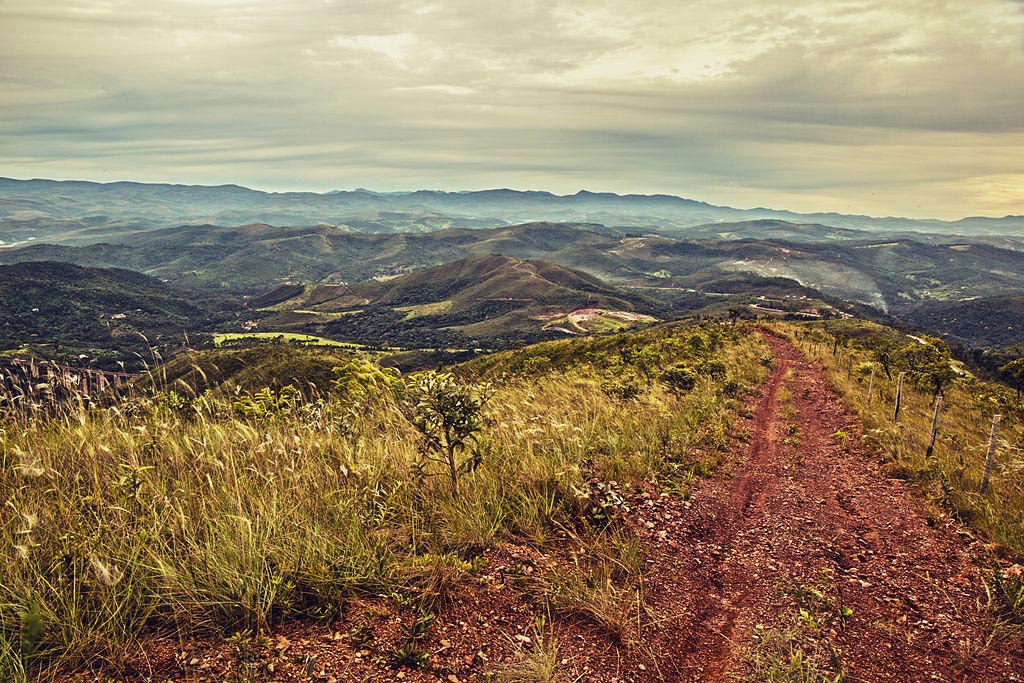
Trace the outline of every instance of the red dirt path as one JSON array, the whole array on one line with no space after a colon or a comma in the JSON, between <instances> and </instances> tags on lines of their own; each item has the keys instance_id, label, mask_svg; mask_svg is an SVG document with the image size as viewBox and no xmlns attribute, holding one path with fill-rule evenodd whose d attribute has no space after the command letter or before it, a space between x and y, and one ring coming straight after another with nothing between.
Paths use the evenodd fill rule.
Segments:
<instances>
[{"instance_id":1,"label":"red dirt path","mask_svg":"<svg viewBox=\"0 0 1024 683\"><path fill-rule=\"evenodd\" d=\"M823 380L820 368L804 359L788 342L766 335L773 350L774 371L756 404L743 454L698 488L688 505L666 497L646 517L655 520L647 581L649 602L659 623L656 650L676 653L661 660L664 681L734 681L744 673L743 653L749 649L756 626L778 624L780 612L791 607L781 588L790 584L814 585L826 574L829 578L828 597L854 610L830 639L841 650L843 666L852 681L1024 681L1024 657L1019 642L991 642L976 604L984 596L977 557L981 550L969 534L925 502L912 486L885 477L872 459L859 448L861 429Z\"/></svg>"}]
</instances>

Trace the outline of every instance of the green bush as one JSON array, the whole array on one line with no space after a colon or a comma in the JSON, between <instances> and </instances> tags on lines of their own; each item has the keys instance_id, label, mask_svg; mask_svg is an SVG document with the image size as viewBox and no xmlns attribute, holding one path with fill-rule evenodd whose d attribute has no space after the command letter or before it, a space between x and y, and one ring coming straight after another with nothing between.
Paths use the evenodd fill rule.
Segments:
<instances>
[{"instance_id":1,"label":"green bush","mask_svg":"<svg viewBox=\"0 0 1024 683\"><path fill-rule=\"evenodd\" d=\"M269 387L265 387L255 392L246 392L240 395L232 404L235 414L243 419L260 421L282 416L293 411L302 402L302 395L294 385L287 385L276 392Z\"/></svg>"},{"instance_id":2,"label":"green bush","mask_svg":"<svg viewBox=\"0 0 1024 683\"><path fill-rule=\"evenodd\" d=\"M668 369L662 373L661 380L673 391L680 394L691 391L696 386L697 378L696 374L690 368L683 365L678 365Z\"/></svg>"},{"instance_id":3,"label":"green bush","mask_svg":"<svg viewBox=\"0 0 1024 683\"><path fill-rule=\"evenodd\" d=\"M456 380L452 374L431 371L411 376L406 384L404 408L406 416L423 438L421 473L428 474L423 466L427 463L441 464L449 477L453 494L458 492L460 474L479 465L477 456L461 457L466 448L483 426L482 409L491 396L490 384L464 384Z\"/></svg>"}]
</instances>

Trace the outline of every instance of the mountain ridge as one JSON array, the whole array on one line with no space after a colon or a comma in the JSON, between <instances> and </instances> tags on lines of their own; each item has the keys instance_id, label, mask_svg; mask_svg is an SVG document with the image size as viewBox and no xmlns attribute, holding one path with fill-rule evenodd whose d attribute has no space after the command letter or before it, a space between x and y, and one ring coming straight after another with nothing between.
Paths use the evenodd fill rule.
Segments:
<instances>
[{"instance_id":1,"label":"mountain ridge","mask_svg":"<svg viewBox=\"0 0 1024 683\"><path fill-rule=\"evenodd\" d=\"M801 213L764 207L741 209L668 194L623 194L580 190L574 194L558 195L545 191L502 188L465 191L418 190L382 193L360 189L323 192L267 192L232 184L211 186L160 183L72 181L0 178L0 248L30 241L94 242L131 232L183 224L241 225L252 222L282 226L324 223L362 232L423 232L455 227L480 228L539 221L598 223L615 227L656 229L676 234L695 226L734 221L776 219L801 224L822 224L835 228L888 232L901 231L974 235L985 234L1019 236L1024 234L1024 216L966 217L951 221L928 218L884 217L830 213Z\"/></svg>"}]
</instances>

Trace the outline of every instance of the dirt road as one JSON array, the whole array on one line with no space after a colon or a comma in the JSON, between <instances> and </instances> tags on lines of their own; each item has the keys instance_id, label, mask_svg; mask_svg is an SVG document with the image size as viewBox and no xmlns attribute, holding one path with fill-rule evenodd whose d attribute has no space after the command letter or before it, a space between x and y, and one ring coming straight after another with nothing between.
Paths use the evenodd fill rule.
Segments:
<instances>
[{"instance_id":1,"label":"dirt road","mask_svg":"<svg viewBox=\"0 0 1024 683\"><path fill-rule=\"evenodd\" d=\"M844 671L851 681L1024 681L1024 662L1019 641L994 637L991 620L976 605L984 599L979 545L966 531L926 503L910 484L886 478L872 458L860 446L860 428L825 383L820 371L783 340L768 336L774 359L773 372L745 425L746 442L714 477L701 483L688 503L669 496L640 511L640 526L651 545L646 586L653 625L649 646L659 660L657 679L677 681L728 681L749 669L749 654L791 644L818 655L824 671Z\"/></svg>"}]
</instances>

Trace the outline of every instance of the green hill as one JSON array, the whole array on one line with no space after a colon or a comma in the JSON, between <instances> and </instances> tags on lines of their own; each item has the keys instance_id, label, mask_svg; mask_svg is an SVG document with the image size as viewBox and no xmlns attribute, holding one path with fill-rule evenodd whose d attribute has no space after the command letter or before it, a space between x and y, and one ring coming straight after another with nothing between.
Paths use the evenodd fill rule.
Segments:
<instances>
[{"instance_id":1,"label":"green hill","mask_svg":"<svg viewBox=\"0 0 1024 683\"><path fill-rule=\"evenodd\" d=\"M316 308L324 311L363 305L415 306L449 301L455 310L469 309L481 301L507 300L557 304L572 303L591 303L630 309L634 307L623 298L623 294L591 275L542 260L526 260L496 255L473 256L385 281L364 283L348 286L316 285L282 305L297 308Z\"/></svg>"},{"instance_id":2,"label":"green hill","mask_svg":"<svg viewBox=\"0 0 1024 683\"><path fill-rule=\"evenodd\" d=\"M140 357L151 358L150 349L167 350L184 344L186 334L209 328L214 317L210 305L192 294L179 291L151 277L128 270L85 268L65 263L33 262L0 267L0 349L13 350L29 345L54 357L74 357L77 364L97 363L102 366L115 366L118 361L136 362Z\"/></svg>"},{"instance_id":3,"label":"green hill","mask_svg":"<svg viewBox=\"0 0 1024 683\"><path fill-rule=\"evenodd\" d=\"M1024 344L1024 295L1009 295L954 301L930 302L910 310L906 317L920 328L939 331L973 347L1003 347Z\"/></svg>"},{"instance_id":4,"label":"green hill","mask_svg":"<svg viewBox=\"0 0 1024 683\"><path fill-rule=\"evenodd\" d=\"M259 325L320 330L325 336L375 345L393 345L417 348L428 347L506 346L561 334L624 328L649 321L669 310L665 305L636 292L617 289L588 274L541 260L527 260L495 255L469 257L436 267L381 281L349 285L313 285L300 289L285 285L253 301L269 306L269 312ZM585 310L564 324L557 323Z\"/></svg>"},{"instance_id":5,"label":"green hill","mask_svg":"<svg viewBox=\"0 0 1024 683\"><path fill-rule=\"evenodd\" d=\"M182 391L192 396L210 390L221 396L230 397L238 391L255 391L265 387L277 391L290 384L306 393L329 391L336 376L332 369L343 364L354 355L335 348L305 347L285 343L223 349L207 349L197 353L183 354L138 379L137 386Z\"/></svg>"}]
</instances>

